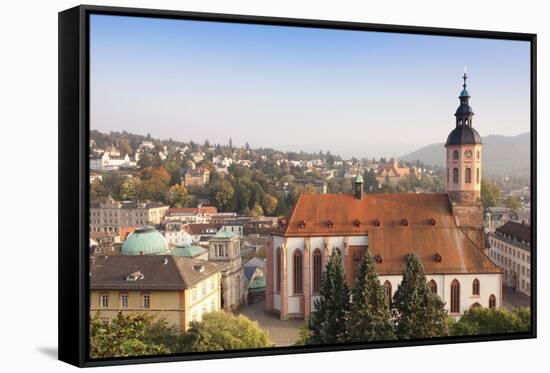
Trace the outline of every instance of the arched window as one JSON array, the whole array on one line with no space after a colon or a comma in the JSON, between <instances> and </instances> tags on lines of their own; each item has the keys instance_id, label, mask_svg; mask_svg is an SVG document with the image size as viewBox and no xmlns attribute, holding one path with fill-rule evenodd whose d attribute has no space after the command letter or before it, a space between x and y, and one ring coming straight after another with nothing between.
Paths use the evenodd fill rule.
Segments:
<instances>
[{"instance_id":1,"label":"arched window","mask_svg":"<svg viewBox=\"0 0 550 373\"><path fill-rule=\"evenodd\" d=\"M302 274L303 273L302 268L302 255L300 250L296 249L293 256L293 294L301 294L303 290L302 283L303 283Z\"/></svg>"},{"instance_id":2,"label":"arched window","mask_svg":"<svg viewBox=\"0 0 550 373\"><path fill-rule=\"evenodd\" d=\"M466 168L465 171L465 183L471 183L471 168Z\"/></svg>"},{"instance_id":3,"label":"arched window","mask_svg":"<svg viewBox=\"0 0 550 373\"><path fill-rule=\"evenodd\" d=\"M471 309L481 308L481 305L480 304L476 302L477 303L472 304L470 308Z\"/></svg>"},{"instance_id":4,"label":"arched window","mask_svg":"<svg viewBox=\"0 0 550 373\"><path fill-rule=\"evenodd\" d=\"M282 262L281 257L282 253L280 247L278 247L276 251L276 277L275 281L276 283L276 291L280 293L281 287L281 279L282 281L281 274L281 268Z\"/></svg>"},{"instance_id":5,"label":"arched window","mask_svg":"<svg viewBox=\"0 0 550 373\"><path fill-rule=\"evenodd\" d=\"M391 284L387 279L384 284L384 288L386 297L389 307L391 307L392 303L392 288Z\"/></svg>"},{"instance_id":6,"label":"arched window","mask_svg":"<svg viewBox=\"0 0 550 373\"><path fill-rule=\"evenodd\" d=\"M453 154L453 160L459 160L459 153L458 151L454 151Z\"/></svg>"},{"instance_id":7,"label":"arched window","mask_svg":"<svg viewBox=\"0 0 550 373\"><path fill-rule=\"evenodd\" d=\"M319 293L320 291L321 280L322 262L322 258L320 249L315 249L313 255L313 293Z\"/></svg>"},{"instance_id":8,"label":"arched window","mask_svg":"<svg viewBox=\"0 0 550 373\"><path fill-rule=\"evenodd\" d=\"M453 313L460 313L460 284L458 280L454 279L451 284L451 299L450 312Z\"/></svg>"},{"instance_id":9,"label":"arched window","mask_svg":"<svg viewBox=\"0 0 550 373\"><path fill-rule=\"evenodd\" d=\"M458 168L454 168L453 171L453 183L457 184L459 182L458 178L459 180L459 172Z\"/></svg>"},{"instance_id":10,"label":"arched window","mask_svg":"<svg viewBox=\"0 0 550 373\"><path fill-rule=\"evenodd\" d=\"M477 168L476 169L476 183L478 183L479 185L480 181L480 171L479 167Z\"/></svg>"},{"instance_id":11,"label":"arched window","mask_svg":"<svg viewBox=\"0 0 550 373\"><path fill-rule=\"evenodd\" d=\"M476 157L478 161L480 158L480 152L479 149L476 153Z\"/></svg>"},{"instance_id":12,"label":"arched window","mask_svg":"<svg viewBox=\"0 0 550 373\"><path fill-rule=\"evenodd\" d=\"M495 295L491 294L489 298L489 308L496 308L496 299Z\"/></svg>"},{"instance_id":13,"label":"arched window","mask_svg":"<svg viewBox=\"0 0 550 373\"><path fill-rule=\"evenodd\" d=\"M475 295L479 295L480 293L480 283L478 279L474 279L472 285L472 294Z\"/></svg>"},{"instance_id":14,"label":"arched window","mask_svg":"<svg viewBox=\"0 0 550 373\"><path fill-rule=\"evenodd\" d=\"M432 279L432 280L429 281L428 286L429 289L431 293L436 294L437 294L437 285L436 281Z\"/></svg>"}]
</instances>

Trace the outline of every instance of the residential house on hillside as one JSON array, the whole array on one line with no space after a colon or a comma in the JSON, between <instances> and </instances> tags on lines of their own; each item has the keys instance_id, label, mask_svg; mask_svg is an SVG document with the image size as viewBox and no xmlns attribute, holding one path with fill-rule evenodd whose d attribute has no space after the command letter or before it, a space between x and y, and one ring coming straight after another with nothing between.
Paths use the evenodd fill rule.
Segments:
<instances>
[{"instance_id":1,"label":"residential house on hillside","mask_svg":"<svg viewBox=\"0 0 550 373\"><path fill-rule=\"evenodd\" d=\"M208 184L210 177L210 172L206 167L200 167L195 169L188 169L185 174L184 179L184 184L186 187L195 185L196 186L204 186Z\"/></svg>"}]
</instances>

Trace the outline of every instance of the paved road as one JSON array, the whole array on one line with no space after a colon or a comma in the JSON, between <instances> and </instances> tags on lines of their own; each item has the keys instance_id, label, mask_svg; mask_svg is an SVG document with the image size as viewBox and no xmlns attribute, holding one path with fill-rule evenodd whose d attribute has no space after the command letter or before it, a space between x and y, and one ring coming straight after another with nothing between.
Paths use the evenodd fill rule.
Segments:
<instances>
[{"instance_id":1,"label":"paved road","mask_svg":"<svg viewBox=\"0 0 550 373\"><path fill-rule=\"evenodd\" d=\"M294 344L299 337L299 329L304 325L304 321L295 319L291 320L280 320L276 314L266 312L264 302L260 302L249 306L245 305L240 308L238 312L259 323L260 327L268 332L270 340L275 346L289 346Z\"/></svg>"},{"instance_id":2,"label":"paved road","mask_svg":"<svg viewBox=\"0 0 550 373\"><path fill-rule=\"evenodd\" d=\"M507 286L503 286L504 304L506 308L511 310L520 307L530 307L530 297L523 294L524 293L517 292L512 288Z\"/></svg>"}]
</instances>

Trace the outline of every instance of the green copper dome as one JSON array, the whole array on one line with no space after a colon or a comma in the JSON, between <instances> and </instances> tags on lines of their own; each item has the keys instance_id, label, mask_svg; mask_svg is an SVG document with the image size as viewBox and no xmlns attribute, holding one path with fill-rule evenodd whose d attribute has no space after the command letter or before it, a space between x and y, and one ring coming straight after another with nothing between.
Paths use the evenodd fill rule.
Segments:
<instances>
[{"instance_id":1,"label":"green copper dome","mask_svg":"<svg viewBox=\"0 0 550 373\"><path fill-rule=\"evenodd\" d=\"M163 235L150 226L145 226L137 229L127 237L122 247L122 255L160 255L168 253L168 245Z\"/></svg>"},{"instance_id":2,"label":"green copper dome","mask_svg":"<svg viewBox=\"0 0 550 373\"><path fill-rule=\"evenodd\" d=\"M207 252L207 250L203 248L198 246L188 245L183 245L181 246L177 246L172 250L171 255L184 257L193 258L199 255L203 254Z\"/></svg>"}]
</instances>

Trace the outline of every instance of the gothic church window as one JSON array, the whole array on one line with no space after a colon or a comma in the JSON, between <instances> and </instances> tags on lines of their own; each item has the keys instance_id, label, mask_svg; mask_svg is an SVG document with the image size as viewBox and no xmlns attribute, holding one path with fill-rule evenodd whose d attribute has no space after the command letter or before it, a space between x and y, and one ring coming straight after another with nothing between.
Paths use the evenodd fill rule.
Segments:
<instances>
[{"instance_id":1,"label":"gothic church window","mask_svg":"<svg viewBox=\"0 0 550 373\"><path fill-rule=\"evenodd\" d=\"M322 261L321 252L319 249L315 249L314 253L313 254L313 293L319 293L320 291L321 275L322 265Z\"/></svg>"},{"instance_id":2,"label":"gothic church window","mask_svg":"<svg viewBox=\"0 0 550 373\"><path fill-rule=\"evenodd\" d=\"M293 256L293 290L294 294L300 294L303 292L302 283L302 272L303 274L302 267L302 255L300 250L296 249Z\"/></svg>"},{"instance_id":3,"label":"gothic church window","mask_svg":"<svg viewBox=\"0 0 550 373\"><path fill-rule=\"evenodd\" d=\"M478 279L474 279L472 286L472 294L475 295L479 295L480 293L480 283Z\"/></svg>"},{"instance_id":4,"label":"gothic church window","mask_svg":"<svg viewBox=\"0 0 550 373\"><path fill-rule=\"evenodd\" d=\"M433 279L429 281L428 286L430 290L431 293L436 294L437 294L437 284Z\"/></svg>"},{"instance_id":5,"label":"gothic church window","mask_svg":"<svg viewBox=\"0 0 550 373\"><path fill-rule=\"evenodd\" d=\"M458 280L454 279L451 284L451 299L450 312L453 313L459 313L460 311L460 284Z\"/></svg>"},{"instance_id":6,"label":"gothic church window","mask_svg":"<svg viewBox=\"0 0 550 373\"><path fill-rule=\"evenodd\" d=\"M454 168L453 171L453 183L458 184L459 180L458 182L459 176L459 172L458 168Z\"/></svg>"},{"instance_id":7,"label":"gothic church window","mask_svg":"<svg viewBox=\"0 0 550 373\"><path fill-rule=\"evenodd\" d=\"M386 280L384 284L384 288L387 301L389 306L391 307L392 303L392 287L390 282Z\"/></svg>"}]
</instances>

